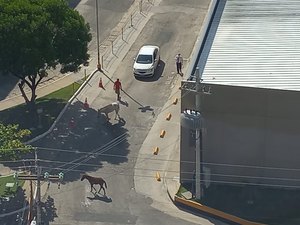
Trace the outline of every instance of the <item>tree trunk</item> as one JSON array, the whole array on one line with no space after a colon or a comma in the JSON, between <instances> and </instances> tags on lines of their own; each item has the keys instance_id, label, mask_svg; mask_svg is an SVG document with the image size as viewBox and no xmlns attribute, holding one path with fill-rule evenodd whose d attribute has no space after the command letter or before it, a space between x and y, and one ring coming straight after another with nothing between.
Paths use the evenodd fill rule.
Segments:
<instances>
[{"instance_id":1,"label":"tree trunk","mask_svg":"<svg viewBox=\"0 0 300 225\"><path fill-rule=\"evenodd\" d=\"M21 94L24 99L26 104L28 105L29 101L29 100L24 90L25 82L25 78L23 81L22 79L18 85L21 92Z\"/></svg>"},{"instance_id":2,"label":"tree trunk","mask_svg":"<svg viewBox=\"0 0 300 225\"><path fill-rule=\"evenodd\" d=\"M47 73L45 69L40 69L36 74L23 76L19 74L11 72L11 74L19 78L20 80L19 85L18 83L19 88L27 106L31 117L29 118L33 119L33 124L38 124L39 118L37 111L36 102L37 95L36 94L36 89L39 84L42 80L43 78L47 76ZM24 87L26 85L30 88L31 92L30 94L31 94L30 98L25 94Z\"/></svg>"},{"instance_id":3,"label":"tree trunk","mask_svg":"<svg viewBox=\"0 0 300 225\"><path fill-rule=\"evenodd\" d=\"M28 84L29 82L24 79L26 78L23 78L18 85L24 99L28 109L30 117L30 120L32 120L32 125L35 127L39 126L38 125L38 116L36 104L36 87L37 87L35 83L33 83L35 80L30 84ZM25 84L27 84L31 90L31 93L29 93L26 94L24 90ZM31 94L30 98L27 96L28 94L29 95Z\"/></svg>"}]
</instances>

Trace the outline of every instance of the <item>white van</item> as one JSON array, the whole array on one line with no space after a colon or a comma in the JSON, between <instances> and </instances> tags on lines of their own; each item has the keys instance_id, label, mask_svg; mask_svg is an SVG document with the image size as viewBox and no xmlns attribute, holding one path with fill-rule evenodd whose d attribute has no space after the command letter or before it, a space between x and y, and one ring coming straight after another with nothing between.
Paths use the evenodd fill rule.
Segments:
<instances>
[{"instance_id":1,"label":"white van","mask_svg":"<svg viewBox=\"0 0 300 225\"><path fill-rule=\"evenodd\" d=\"M158 65L160 60L160 55L159 48L158 46L146 45L141 48L136 58L135 59L133 67L133 72L136 77L146 77L153 76Z\"/></svg>"}]
</instances>

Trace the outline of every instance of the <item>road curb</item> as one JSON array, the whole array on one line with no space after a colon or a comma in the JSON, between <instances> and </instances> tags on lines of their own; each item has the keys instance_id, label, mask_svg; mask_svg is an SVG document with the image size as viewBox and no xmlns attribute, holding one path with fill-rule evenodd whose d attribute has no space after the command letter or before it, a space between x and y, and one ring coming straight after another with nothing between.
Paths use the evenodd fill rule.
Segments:
<instances>
[{"instance_id":1,"label":"road curb","mask_svg":"<svg viewBox=\"0 0 300 225\"><path fill-rule=\"evenodd\" d=\"M174 200L175 204L189 208L191 208L200 212L208 214L221 219L225 221L241 225L265 225L267 224L258 223L249 221L230 214L223 212L218 210L201 204L194 201L189 200L176 196L175 195Z\"/></svg>"}]
</instances>

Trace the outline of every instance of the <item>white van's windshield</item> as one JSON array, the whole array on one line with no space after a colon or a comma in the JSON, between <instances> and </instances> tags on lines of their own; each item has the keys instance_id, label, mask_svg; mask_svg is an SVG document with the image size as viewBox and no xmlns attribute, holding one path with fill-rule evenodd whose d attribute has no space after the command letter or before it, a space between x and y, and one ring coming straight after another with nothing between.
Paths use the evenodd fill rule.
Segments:
<instances>
[{"instance_id":1,"label":"white van's windshield","mask_svg":"<svg viewBox=\"0 0 300 225\"><path fill-rule=\"evenodd\" d=\"M152 55L139 55L137 58L136 62L142 64L151 64L152 62Z\"/></svg>"}]
</instances>

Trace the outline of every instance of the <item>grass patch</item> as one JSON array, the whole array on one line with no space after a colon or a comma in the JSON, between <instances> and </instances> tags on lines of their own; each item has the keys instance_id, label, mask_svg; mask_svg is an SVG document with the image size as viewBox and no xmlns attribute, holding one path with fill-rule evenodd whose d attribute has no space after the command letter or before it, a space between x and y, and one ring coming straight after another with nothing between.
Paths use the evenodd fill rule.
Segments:
<instances>
[{"instance_id":1,"label":"grass patch","mask_svg":"<svg viewBox=\"0 0 300 225\"><path fill-rule=\"evenodd\" d=\"M19 180L18 185L15 184L13 188L8 189L6 186L7 183L15 183L15 179L14 179L13 175L5 177L0 177L0 197L5 197L14 196L16 193L18 189L18 187L23 187L23 186L25 182L24 180Z\"/></svg>"},{"instance_id":2,"label":"grass patch","mask_svg":"<svg viewBox=\"0 0 300 225\"><path fill-rule=\"evenodd\" d=\"M36 100L37 109L44 109L41 118L41 122L42 128L36 128L32 129L33 125L35 121L33 121L32 116L29 112L26 105L24 104L19 105L2 111L0 111L0 122L4 124L19 124L21 129L31 129L32 133L30 139L48 130L63 108L68 101L81 85L77 83L75 83L61 89L47 95Z\"/></svg>"},{"instance_id":3,"label":"grass patch","mask_svg":"<svg viewBox=\"0 0 300 225\"><path fill-rule=\"evenodd\" d=\"M80 84L76 83L74 83L72 84L54 92L47 95L39 99L38 98L38 102L41 102L47 100L54 100L52 99L62 100L66 103L79 88L80 86Z\"/></svg>"}]
</instances>

